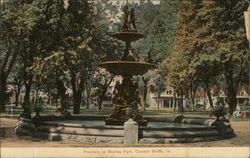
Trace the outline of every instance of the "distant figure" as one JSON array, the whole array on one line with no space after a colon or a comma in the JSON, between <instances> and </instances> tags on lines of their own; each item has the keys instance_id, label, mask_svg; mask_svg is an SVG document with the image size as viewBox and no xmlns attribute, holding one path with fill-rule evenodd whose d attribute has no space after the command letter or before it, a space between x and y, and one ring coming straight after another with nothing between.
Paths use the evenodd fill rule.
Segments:
<instances>
[{"instance_id":1,"label":"distant figure","mask_svg":"<svg viewBox=\"0 0 250 158\"><path fill-rule=\"evenodd\" d=\"M240 114L240 118L242 119L246 119L247 115L246 117L246 112L245 111L241 111Z\"/></svg>"}]
</instances>

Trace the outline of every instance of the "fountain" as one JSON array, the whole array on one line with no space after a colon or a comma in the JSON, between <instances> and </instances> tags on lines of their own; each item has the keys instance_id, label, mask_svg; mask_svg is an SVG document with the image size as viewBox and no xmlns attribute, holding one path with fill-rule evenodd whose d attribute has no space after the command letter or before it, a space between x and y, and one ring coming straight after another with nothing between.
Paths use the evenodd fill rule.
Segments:
<instances>
[{"instance_id":1,"label":"fountain","mask_svg":"<svg viewBox=\"0 0 250 158\"><path fill-rule=\"evenodd\" d=\"M137 107L139 99L139 95L138 84L132 82L132 75L142 75L149 70L157 67L153 64L144 62L136 61L131 48L131 42L136 41L145 36L138 32L135 23L135 19L134 10L132 7L129 11L128 3L123 7L124 15L124 24L122 30L122 32L118 32L113 35L113 37L125 42L126 46L124 53L120 61L107 61L100 64L100 67L104 68L111 73L117 75L122 75L123 80L121 85L118 81L115 86L113 102L114 104L114 108L109 116L106 120L106 125L123 125L125 121L131 118L143 126L147 125L147 121L143 118Z\"/></svg>"},{"instance_id":2,"label":"fountain","mask_svg":"<svg viewBox=\"0 0 250 158\"><path fill-rule=\"evenodd\" d=\"M54 115L42 115L39 119L35 118L20 118L15 131L18 136L29 136L36 137L48 140L59 141L75 141L87 143L126 143L131 144L180 143L218 140L235 137L234 131L229 121L224 118L222 113L218 113L217 119L211 118L189 118L181 115L174 118L162 117L145 117L143 118L141 113L138 109L139 94L137 83L133 83L132 78L135 75L141 75L147 72L148 70L156 68L154 64L138 61L135 58L131 49L131 42L136 41L143 37L143 34L138 32L135 23L134 9L133 8L129 10L127 2L123 10L125 15L122 31L114 34L113 37L123 41L126 43L126 47L120 61L107 61L100 64L100 67L104 68L108 71L113 74L122 76L123 80L121 84L118 81L115 86L113 102L114 106L109 116L75 115L62 115L58 116Z\"/></svg>"}]
</instances>

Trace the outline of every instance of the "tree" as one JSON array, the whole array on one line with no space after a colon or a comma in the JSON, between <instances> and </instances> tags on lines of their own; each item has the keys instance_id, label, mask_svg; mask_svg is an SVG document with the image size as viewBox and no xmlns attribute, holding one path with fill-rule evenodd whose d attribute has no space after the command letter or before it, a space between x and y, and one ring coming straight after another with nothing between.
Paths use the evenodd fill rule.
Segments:
<instances>
[{"instance_id":1,"label":"tree","mask_svg":"<svg viewBox=\"0 0 250 158\"><path fill-rule=\"evenodd\" d=\"M53 1L48 0L42 1L35 0L26 7L26 17L27 29L30 33L30 37L37 45L39 52L36 56L36 61L31 65L27 65L32 69L37 70L37 74L33 71L32 75L40 76L41 78L48 79L47 76L54 76L57 85L58 93L62 100L63 105L66 91L62 78L65 74L69 78L73 94L74 113L79 113L83 89L84 77L84 70L88 68L89 63L93 60L91 53L91 48L87 45L90 45L92 32L91 28L93 24L90 17L91 13L91 8L89 4L86 0L78 1L68 1L70 6L64 7L64 1L53 0ZM44 63L53 65L54 70L47 67L50 65L44 65ZM41 69L45 69L49 71L43 73ZM61 65L52 64L52 62L59 63ZM38 34L40 38L36 38Z\"/></svg>"},{"instance_id":2,"label":"tree","mask_svg":"<svg viewBox=\"0 0 250 158\"><path fill-rule=\"evenodd\" d=\"M104 9L100 3L90 4L87 0L75 1L69 1L67 7L64 6L63 1L49 1L51 0L42 1L34 0L27 11L27 16L28 28L32 30L32 34L36 35L39 34L43 36L36 40L42 49L31 67L32 74L37 76L36 78L48 80L52 77L56 80L58 92L62 101L62 103L66 92L65 85L69 82L73 95L73 113L78 114L80 111L80 106L83 100L83 94L87 80L91 78L97 68L102 56L111 57L111 53L118 53L118 49L119 47L113 39L109 39L107 22L99 17L104 17L105 14ZM110 12L114 12L112 9Z\"/></svg>"},{"instance_id":3,"label":"tree","mask_svg":"<svg viewBox=\"0 0 250 158\"><path fill-rule=\"evenodd\" d=\"M177 14L179 9L180 3L180 1L165 0L161 0L159 6L158 10L159 10L157 15L155 17L152 26L151 26L149 38L151 39L152 44L152 48L151 57L154 62L158 62L160 63L169 55L173 48L174 44L174 35L177 28Z\"/></svg>"},{"instance_id":4,"label":"tree","mask_svg":"<svg viewBox=\"0 0 250 158\"><path fill-rule=\"evenodd\" d=\"M149 82L149 84L152 88L151 89L152 91L157 93L157 107L159 110L160 106L159 106L160 104L160 97L161 93L165 90L164 78L163 74L160 74L162 73L158 71L160 70L154 70L152 74L152 76Z\"/></svg>"},{"instance_id":5,"label":"tree","mask_svg":"<svg viewBox=\"0 0 250 158\"><path fill-rule=\"evenodd\" d=\"M247 72L249 65L249 54L248 43L245 32L243 12L247 9L248 5L246 1L219 1L211 0L209 1L203 1L204 8L204 12L200 14L202 14L205 20L207 28L205 28L211 31L207 32L208 36L209 44L207 49L216 53L220 58L221 67L223 68L223 72L224 80L226 88L226 94L228 99L229 109L229 113L231 116L236 109L237 101L236 96L238 87L243 84L243 80L244 76L248 76L250 72Z\"/></svg>"},{"instance_id":6,"label":"tree","mask_svg":"<svg viewBox=\"0 0 250 158\"><path fill-rule=\"evenodd\" d=\"M194 34L199 27L197 24L197 20L196 16L199 11L201 7L201 0L189 1L190 0L185 0L181 2L177 18L177 28L175 34L175 40L173 48L169 57L165 60L163 64L167 68L166 75L167 82L176 89L184 89L188 90L186 94L190 96L194 109L194 97L195 91L198 85L195 79L195 73L194 69L191 69L190 65L193 59L197 55L197 50L192 47L195 46Z\"/></svg>"},{"instance_id":7,"label":"tree","mask_svg":"<svg viewBox=\"0 0 250 158\"><path fill-rule=\"evenodd\" d=\"M97 96L97 106L98 110L101 110L102 109L102 105L103 101L107 95L107 91L109 87L115 76L115 75L109 73L109 72L102 70L104 69L98 69L100 70L96 72L95 80L93 84L93 86L99 87L98 88L98 90L97 90L95 95Z\"/></svg>"},{"instance_id":8,"label":"tree","mask_svg":"<svg viewBox=\"0 0 250 158\"><path fill-rule=\"evenodd\" d=\"M19 97L21 90L21 89L23 85L23 64L20 58L20 55L19 55L16 60L15 64L14 64L11 72L9 76L8 83L14 86L15 98L15 105L18 106L19 104Z\"/></svg>"},{"instance_id":9,"label":"tree","mask_svg":"<svg viewBox=\"0 0 250 158\"><path fill-rule=\"evenodd\" d=\"M141 89L143 97L142 102L143 100L141 107L142 105L141 110L144 111L146 110L146 103L148 91L148 85L150 80L152 76L152 71L150 72L145 73L147 74L142 75L141 80L140 80L142 84L139 84L139 88Z\"/></svg>"},{"instance_id":10,"label":"tree","mask_svg":"<svg viewBox=\"0 0 250 158\"><path fill-rule=\"evenodd\" d=\"M153 52L152 51L153 46L152 43L153 43L152 40L154 40L150 38L151 32L152 28L153 29L156 18L159 13L158 8L159 10L159 7L155 5L150 1L146 2L146 1L141 0L139 4L132 6L136 8L135 12L136 18L136 24L139 32L142 32L144 36L144 38L133 43L134 47L134 53L138 60L143 60L143 59L147 61L151 59L148 59L148 54Z\"/></svg>"},{"instance_id":11,"label":"tree","mask_svg":"<svg viewBox=\"0 0 250 158\"><path fill-rule=\"evenodd\" d=\"M199 58L195 58L195 60L193 60L190 66L190 68L194 70L195 72L194 76L196 81L199 82L199 85L204 88L207 94L209 101L210 106L214 111L214 107L212 99L211 91L211 87L215 86L217 83L215 82L219 82L215 79L222 73L222 69L220 68L219 57L210 55L202 54L203 55L199 55Z\"/></svg>"},{"instance_id":12,"label":"tree","mask_svg":"<svg viewBox=\"0 0 250 158\"><path fill-rule=\"evenodd\" d=\"M180 11L178 15L178 28L175 35L176 38L175 43L175 48L169 59L167 60L169 68L168 75L169 80L176 85L180 84L183 85L188 85L192 87L198 83L197 85L202 82L209 95L211 83L215 82L219 79L218 76L221 72L223 73L229 102L229 113L232 114L236 106L236 94L238 86L243 83L244 74L247 74L247 69L249 56L247 48L247 41L244 31L244 18L242 13L247 7L246 2L240 1L217 1L213 0L205 1L206 0L188 1L183 0L181 4ZM210 70L218 67L222 70L216 69ZM173 63L180 63L174 66ZM205 69L207 73L202 73ZM210 99L210 103L212 106L211 99Z\"/></svg>"},{"instance_id":13,"label":"tree","mask_svg":"<svg viewBox=\"0 0 250 158\"><path fill-rule=\"evenodd\" d=\"M23 8L24 4L28 2L28 0L20 0L22 1L15 0L11 0L6 2L1 2L0 5L1 9L3 10L0 15L1 30L0 37L0 43L1 54L0 59L1 57L0 66L0 110L1 112L5 110L6 98L7 100L6 92L6 88L7 80L18 55L24 52L25 52L25 40L22 39L25 37L25 33L22 28L23 24L24 12Z\"/></svg>"},{"instance_id":14,"label":"tree","mask_svg":"<svg viewBox=\"0 0 250 158\"><path fill-rule=\"evenodd\" d=\"M140 0L139 4L136 4L132 5L135 9L136 26L137 26L139 32L142 32L144 36L145 37L133 43L133 52L135 57L140 61L144 60L144 61L152 63L153 61L150 56L152 55L153 47L152 43L152 39L150 37L150 32L153 28L153 25L157 15L158 15L158 9L159 7L155 5L150 1L146 1ZM141 110L145 110L146 99L148 88L148 83L150 79L151 75L150 74L152 73L147 73L137 78L138 82L140 83L139 85L140 91L142 98L141 107L142 105Z\"/></svg>"},{"instance_id":15,"label":"tree","mask_svg":"<svg viewBox=\"0 0 250 158\"><path fill-rule=\"evenodd\" d=\"M172 48L173 44L174 33L176 28L176 17L179 5L179 1L162 0L159 5L155 5L150 1L144 1L140 0L140 5L137 6L136 18L138 30L144 33L144 38L135 43L135 53L139 60L143 60L147 62L152 63L158 64L159 68L162 72L161 63L167 56ZM142 90L143 100L144 104L146 103L146 98L148 89L148 85L153 73L149 72L145 74L139 79L142 84L140 84Z\"/></svg>"}]
</instances>

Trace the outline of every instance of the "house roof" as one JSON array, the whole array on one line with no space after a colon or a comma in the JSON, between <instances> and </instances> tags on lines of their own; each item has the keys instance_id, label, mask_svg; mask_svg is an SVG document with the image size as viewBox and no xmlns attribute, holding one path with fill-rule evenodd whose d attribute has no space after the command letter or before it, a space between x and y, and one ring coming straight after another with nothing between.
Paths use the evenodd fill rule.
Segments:
<instances>
[{"instance_id":1,"label":"house roof","mask_svg":"<svg viewBox=\"0 0 250 158\"><path fill-rule=\"evenodd\" d=\"M206 95L206 92L202 91L198 92L197 93L196 91L195 96L197 96L201 97Z\"/></svg>"}]
</instances>

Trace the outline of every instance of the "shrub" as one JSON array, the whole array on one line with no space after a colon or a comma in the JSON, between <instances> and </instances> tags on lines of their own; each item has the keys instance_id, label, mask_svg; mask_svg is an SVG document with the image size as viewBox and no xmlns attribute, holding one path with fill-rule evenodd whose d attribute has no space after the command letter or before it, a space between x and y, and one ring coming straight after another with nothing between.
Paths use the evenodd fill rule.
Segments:
<instances>
[{"instance_id":1,"label":"shrub","mask_svg":"<svg viewBox=\"0 0 250 158\"><path fill-rule=\"evenodd\" d=\"M32 111L33 111L37 114L39 115L39 113L43 111L45 108L45 104L42 98L40 97L38 97L34 103L33 103L31 107Z\"/></svg>"},{"instance_id":2,"label":"shrub","mask_svg":"<svg viewBox=\"0 0 250 158\"><path fill-rule=\"evenodd\" d=\"M178 110L182 115L185 111L183 105L179 105L178 108Z\"/></svg>"},{"instance_id":3,"label":"shrub","mask_svg":"<svg viewBox=\"0 0 250 158\"><path fill-rule=\"evenodd\" d=\"M216 116L217 121L219 118L220 117L224 118L224 115L228 114L227 113L227 108L226 110L225 106L221 105L216 105L218 106L215 106L213 113L214 116Z\"/></svg>"}]
</instances>

